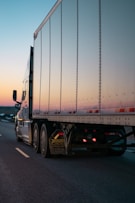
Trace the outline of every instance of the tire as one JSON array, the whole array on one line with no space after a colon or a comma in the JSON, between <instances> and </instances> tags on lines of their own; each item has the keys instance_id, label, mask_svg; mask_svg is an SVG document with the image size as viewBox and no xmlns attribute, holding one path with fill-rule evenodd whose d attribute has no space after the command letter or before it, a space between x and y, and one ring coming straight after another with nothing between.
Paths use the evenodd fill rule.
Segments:
<instances>
[{"instance_id":1,"label":"tire","mask_svg":"<svg viewBox=\"0 0 135 203\"><path fill-rule=\"evenodd\" d=\"M17 142L22 142L23 140L19 137L16 135L16 138Z\"/></svg>"},{"instance_id":2,"label":"tire","mask_svg":"<svg viewBox=\"0 0 135 203\"><path fill-rule=\"evenodd\" d=\"M16 135L16 138L17 142L22 142L23 140L19 137Z\"/></svg>"},{"instance_id":3,"label":"tire","mask_svg":"<svg viewBox=\"0 0 135 203\"><path fill-rule=\"evenodd\" d=\"M40 151L39 137L39 128L37 123L35 123L33 129L33 146L36 152L39 153Z\"/></svg>"},{"instance_id":4,"label":"tire","mask_svg":"<svg viewBox=\"0 0 135 203\"><path fill-rule=\"evenodd\" d=\"M126 138L124 138L119 141L113 144L112 146L109 150L109 155L118 156L120 156L124 154L126 149ZM122 137L124 134L124 132L122 131L118 131L118 135L117 136L115 135L112 140L118 138L118 137ZM122 145L120 146L115 146L119 144L120 144Z\"/></svg>"},{"instance_id":5,"label":"tire","mask_svg":"<svg viewBox=\"0 0 135 203\"><path fill-rule=\"evenodd\" d=\"M50 154L49 141L46 128L45 124L42 124L40 132L40 151L43 157L45 158L49 158L50 156Z\"/></svg>"}]
</instances>

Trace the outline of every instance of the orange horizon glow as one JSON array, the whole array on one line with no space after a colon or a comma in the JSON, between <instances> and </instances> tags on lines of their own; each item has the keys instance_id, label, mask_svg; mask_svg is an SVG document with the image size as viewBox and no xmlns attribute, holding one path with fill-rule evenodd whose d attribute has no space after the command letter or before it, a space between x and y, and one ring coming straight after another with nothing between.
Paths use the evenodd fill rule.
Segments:
<instances>
[{"instance_id":1,"label":"orange horizon glow","mask_svg":"<svg viewBox=\"0 0 135 203\"><path fill-rule=\"evenodd\" d=\"M10 84L12 85L8 84L8 85L3 87L1 85L0 88L0 106L14 106L15 104L15 103L12 98L12 95L14 88L15 90L14 85ZM16 98L20 101L21 96L20 96L22 91L22 87L18 88L17 87L18 93L18 98Z\"/></svg>"}]
</instances>

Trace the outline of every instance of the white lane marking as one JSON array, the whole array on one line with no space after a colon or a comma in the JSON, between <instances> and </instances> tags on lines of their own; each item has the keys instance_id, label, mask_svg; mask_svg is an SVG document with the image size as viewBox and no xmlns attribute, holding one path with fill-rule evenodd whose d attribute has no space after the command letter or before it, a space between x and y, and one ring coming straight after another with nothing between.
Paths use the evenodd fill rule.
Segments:
<instances>
[{"instance_id":1,"label":"white lane marking","mask_svg":"<svg viewBox=\"0 0 135 203\"><path fill-rule=\"evenodd\" d=\"M26 158L30 158L30 156L25 153L20 149L19 148L15 148L16 150L17 151Z\"/></svg>"},{"instance_id":2,"label":"white lane marking","mask_svg":"<svg viewBox=\"0 0 135 203\"><path fill-rule=\"evenodd\" d=\"M135 153L135 149L127 149L126 152L133 153Z\"/></svg>"}]
</instances>

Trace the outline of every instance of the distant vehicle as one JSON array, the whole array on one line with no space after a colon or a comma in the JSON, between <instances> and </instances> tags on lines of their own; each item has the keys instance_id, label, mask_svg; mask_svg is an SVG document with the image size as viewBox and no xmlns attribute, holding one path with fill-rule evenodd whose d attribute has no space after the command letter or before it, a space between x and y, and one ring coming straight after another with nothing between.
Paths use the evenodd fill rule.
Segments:
<instances>
[{"instance_id":1,"label":"distant vehicle","mask_svg":"<svg viewBox=\"0 0 135 203\"><path fill-rule=\"evenodd\" d=\"M5 115L5 113L0 113L0 117L4 117Z\"/></svg>"},{"instance_id":2,"label":"distant vehicle","mask_svg":"<svg viewBox=\"0 0 135 203\"><path fill-rule=\"evenodd\" d=\"M14 122L15 116L14 114L9 114L1 113L0 116L0 120L3 121L8 122L6 121L13 122Z\"/></svg>"},{"instance_id":3,"label":"distant vehicle","mask_svg":"<svg viewBox=\"0 0 135 203\"><path fill-rule=\"evenodd\" d=\"M97 150L106 150L109 154L122 155L126 149L126 138L135 132L135 25L134 21L135 17L135 1L130 0L126 1L121 0L117 1L96 0L92 1L88 0L83 1L79 0L65 1L67 0L58 0L49 13L34 33L34 44L30 51L30 58L25 76L23 82L23 89L21 102L17 101L17 91L13 90L13 100L16 101L19 109L16 118L15 125L17 140L22 140L33 146L37 152L41 152L44 157L48 157L53 154L70 154L80 152L84 152L88 153ZM129 126L131 130L127 132L126 126Z\"/></svg>"}]
</instances>

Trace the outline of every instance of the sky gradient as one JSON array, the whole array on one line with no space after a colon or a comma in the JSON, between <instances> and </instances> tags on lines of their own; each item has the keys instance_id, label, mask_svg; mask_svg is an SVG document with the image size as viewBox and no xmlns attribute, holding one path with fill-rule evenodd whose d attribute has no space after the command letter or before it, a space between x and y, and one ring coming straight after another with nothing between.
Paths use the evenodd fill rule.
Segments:
<instances>
[{"instance_id":1,"label":"sky gradient","mask_svg":"<svg viewBox=\"0 0 135 203\"><path fill-rule=\"evenodd\" d=\"M0 106L14 106L14 103L12 99L12 93L13 89L18 89L18 101L21 97L22 86L22 82L25 72L29 55L30 48L33 44L33 34L41 22L47 14L52 6L54 5L57 0L25 0L21 1L15 0L5 0L0 3L0 28L1 32L0 37L0 91Z\"/></svg>"}]
</instances>

